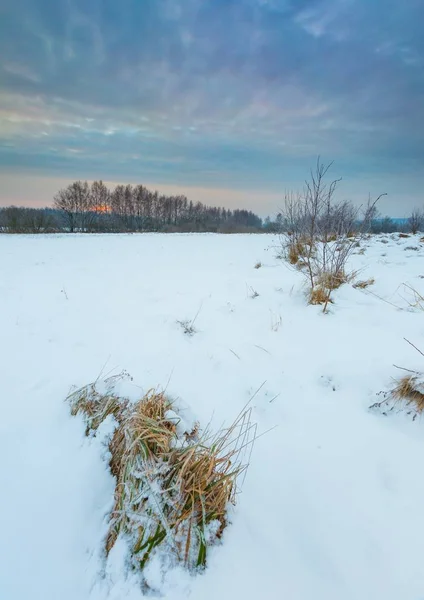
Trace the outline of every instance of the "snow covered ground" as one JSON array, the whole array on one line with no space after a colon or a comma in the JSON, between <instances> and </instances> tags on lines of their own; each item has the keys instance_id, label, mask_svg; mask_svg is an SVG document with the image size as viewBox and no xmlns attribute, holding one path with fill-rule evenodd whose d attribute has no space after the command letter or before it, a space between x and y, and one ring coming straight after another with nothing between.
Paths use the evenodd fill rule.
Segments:
<instances>
[{"instance_id":1,"label":"snow covered ground","mask_svg":"<svg viewBox=\"0 0 424 600\"><path fill-rule=\"evenodd\" d=\"M114 488L98 441L86 440L82 420L71 417L64 400L72 384L85 385L103 372L127 370L142 389L166 385L170 395L182 398L203 425L229 423L262 384L252 403L260 432L276 427L256 442L243 491L220 546L213 548L206 573L194 578L177 569L164 577L153 568L147 576L167 600L275 600L424 600L424 425L401 414L386 417L367 409L399 374L393 363L417 370L424 367L422 356L403 340L404 336L424 350L424 312L408 308L412 298L406 282L424 294L424 248L418 237L379 236L367 241L365 253L352 256L351 268L362 269L359 279L375 278L375 285L362 292L347 284L335 292L330 314L323 315L319 306L306 306L301 276L275 257L278 239L264 235L142 235L0 236L0 449L1 463L0 524L0 598L6 600L135 600L142 597L136 581L125 573L124 549L116 549L105 566L100 555ZM196 335L186 337L177 321L196 316Z\"/></svg>"}]
</instances>

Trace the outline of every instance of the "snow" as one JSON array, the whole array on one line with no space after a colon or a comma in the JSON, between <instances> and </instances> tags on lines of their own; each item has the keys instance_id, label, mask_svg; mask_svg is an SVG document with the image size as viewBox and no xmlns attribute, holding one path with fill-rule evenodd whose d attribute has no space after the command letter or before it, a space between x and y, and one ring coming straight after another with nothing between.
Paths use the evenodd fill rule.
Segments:
<instances>
[{"instance_id":1,"label":"snow","mask_svg":"<svg viewBox=\"0 0 424 600\"><path fill-rule=\"evenodd\" d=\"M424 475L424 425L400 413L387 417L368 409L401 373L393 364L421 371L423 358L403 338L423 349L424 319L407 284L424 295L424 246L418 237L376 236L364 243L365 253L352 256L351 268L360 270L359 279L375 278L375 284L362 291L347 284L335 292L330 314L323 315L319 306L307 306L301 276L276 258L278 239L267 235L143 235L0 236L0 377L1 385L0 454L2 458L0 506L0 598L10 600L138 600L143 597L137 577L127 572L125 543L116 544L106 564L102 552L114 485L100 439L85 439L82 419L71 417L65 399L72 385L82 386L102 375L128 370L134 381L126 381L124 393L135 397L151 388L163 387L186 408L190 419L212 427L230 423L253 394L253 417L262 432L272 429L255 443L246 480L221 545L212 549L206 573L194 577L177 568L164 574L153 560L146 576L166 600L266 599L315 600L422 600L424 596ZM194 335L188 337L177 322L196 318Z\"/></svg>"}]
</instances>

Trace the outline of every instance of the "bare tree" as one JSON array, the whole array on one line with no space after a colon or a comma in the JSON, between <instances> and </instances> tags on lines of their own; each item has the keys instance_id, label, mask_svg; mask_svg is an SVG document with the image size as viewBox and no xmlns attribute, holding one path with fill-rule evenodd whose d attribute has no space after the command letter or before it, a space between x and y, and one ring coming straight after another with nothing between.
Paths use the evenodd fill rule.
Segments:
<instances>
[{"instance_id":1,"label":"bare tree","mask_svg":"<svg viewBox=\"0 0 424 600\"><path fill-rule=\"evenodd\" d=\"M422 210L416 208L412 211L411 215L408 220L408 227L412 234L416 234L419 231L421 231L423 225L424 219L424 215Z\"/></svg>"},{"instance_id":2,"label":"bare tree","mask_svg":"<svg viewBox=\"0 0 424 600\"><path fill-rule=\"evenodd\" d=\"M76 200L69 185L67 188L59 190L54 197L53 205L56 209L61 211L64 215L65 221L70 232L73 233L76 227L77 217L77 207Z\"/></svg>"},{"instance_id":3,"label":"bare tree","mask_svg":"<svg viewBox=\"0 0 424 600\"><path fill-rule=\"evenodd\" d=\"M90 198L91 210L100 214L109 212L110 208L110 194L108 189L101 179L100 181L94 181L91 186L90 193Z\"/></svg>"}]
</instances>

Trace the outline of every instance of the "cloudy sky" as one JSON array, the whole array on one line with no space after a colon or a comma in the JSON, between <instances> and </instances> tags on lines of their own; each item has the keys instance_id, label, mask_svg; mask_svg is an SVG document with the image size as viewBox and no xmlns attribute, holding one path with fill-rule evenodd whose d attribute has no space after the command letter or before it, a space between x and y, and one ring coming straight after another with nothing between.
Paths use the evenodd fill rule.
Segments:
<instances>
[{"instance_id":1,"label":"cloudy sky","mask_svg":"<svg viewBox=\"0 0 424 600\"><path fill-rule=\"evenodd\" d=\"M111 182L140 182L162 190L183 192L193 199L215 204L246 206L264 215L275 211L286 188L299 188L319 153L325 161L334 159L333 176L343 176L342 196L360 202L370 194L389 193L381 210L398 217L424 202L424 38L422 31L424 0L1 0L0 15L0 204L49 204L55 189L74 179L100 179Z\"/></svg>"}]
</instances>

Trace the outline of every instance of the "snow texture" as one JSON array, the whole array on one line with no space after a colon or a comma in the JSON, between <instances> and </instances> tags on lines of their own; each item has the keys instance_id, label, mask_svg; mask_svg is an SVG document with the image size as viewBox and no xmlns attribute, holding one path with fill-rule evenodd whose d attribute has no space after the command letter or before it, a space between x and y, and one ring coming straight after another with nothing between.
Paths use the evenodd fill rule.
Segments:
<instances>
[{"instance_id":1,"label":"snow texture","mask_svg":"<svg viewBox=\"0 0 424 600\"><path fill-rule=\"evenodd\" d=\"M417 235L401 240L397 235L372 237L351 259L351 268L360 270L359 279L375 278L375 284L362 291L347 283L334 293L330 314L323 315L319 306L307 306L301 275L275 258L278 240L268 235L144 235L0 236L0 377L1 387L0 452L2 457L0 507L0 599L10 600L139 600L143 597L138 578L127 569L126 541L119 540L106 563L102 553L114 486L100 438L85 438L83 420L71 417L65 399L72 385L83 386L98 376L128 370L134 381L125 381L124 395L136 398L144 391L162 386L186 407L188 419L216 429L232 421L253 394L253 416L261 432L274 429L256 441L244 486L221 544L212 549L205 574L194 577L177 567L166 572L153 560L145 574L150 586L167 600L251 600L288 598L294 600L422 600L424 596L424 425L400 412L387 417L368 409L401 373L393 364L422 372L424 360L403 338L424 349L424 317L408 284L424 296L424 246ZM196 315L194 335L186 336L177 321L192 320ZM104 423L104 436L111 432L111 422ZM252 301L251 288L260 294Z\"/></svg>"}]
</instances>

